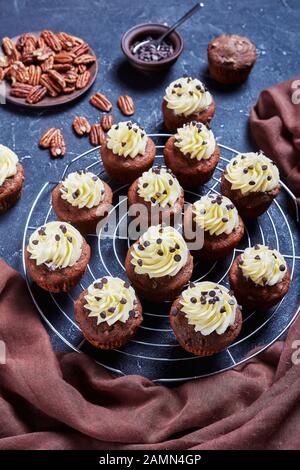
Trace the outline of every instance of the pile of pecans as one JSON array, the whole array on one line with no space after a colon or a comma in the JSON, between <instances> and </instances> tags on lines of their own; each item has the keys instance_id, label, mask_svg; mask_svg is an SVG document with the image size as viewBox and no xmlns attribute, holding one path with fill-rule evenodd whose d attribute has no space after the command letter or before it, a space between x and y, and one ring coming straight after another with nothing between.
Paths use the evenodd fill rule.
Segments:
<instances>
[{"instance_id":1,"label":"pile of pecans","mask_svg":"<svg viewBox=\"0 0 300 470\"><path fill-rule=\"evenodd\" d=\"M62 94L70 94L87 86L91 78L89 67L96 62L96 57L91 51L90 46L80 38L63 32L55 33L49 30L43 30L39 36L29 33L23 33L15 45L9 37L2 38L2 47L4 54L0 59L0 80L6 79L11 81L10 95L24 99L28 104L35 104L41 101L45 96L56 97Z\"/></svg>"}]
</instances>

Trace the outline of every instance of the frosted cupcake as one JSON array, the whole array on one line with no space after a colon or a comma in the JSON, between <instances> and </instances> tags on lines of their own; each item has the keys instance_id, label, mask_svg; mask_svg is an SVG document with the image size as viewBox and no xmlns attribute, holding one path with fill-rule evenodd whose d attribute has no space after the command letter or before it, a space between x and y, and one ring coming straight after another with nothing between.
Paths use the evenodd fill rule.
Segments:
<instances>
[{"instance_id":1,"label":"frosted cupcake","mask_svg":"<svg viewBox=\"0 0 300 470\"><path fill-rule=\"evenodd\" d=\"M86 289L82 292L74 304L75 318L86 339L97 348L106 349L121 347L127 343L135 334L143 319L142 314L142 306L133 289L129 283L119 278L107 276L96 280Z\"/></svg>"},{"instance_id":2,"label":"frosted cupcake","mask_svg":"<svg viewBox=\"0 0 300 470\"><path fill-rule=\"evenodd\" d=\"M176 178L169 169L161 167L155 167L142 174L130 187L128 193L128 202L131 207L137 204L142 205L146 208L149 225L152 225L164 222L169 224L173 224L175 218L181 214L184 204L184 192Z\"/></svg>"},{"instance_id":3,"label":"frosted cupcake","mask_svg":"<svg viewBox=\"0 0 300 470\"><path fill-rule=\"evenodd\" d=\"M241 304L249 309L267 310L278 303L288 291L290 283L290 273L284 258L278 251L267 246L261 245L256 245L246 249L243 253L236 258L230 269L230 284L238 300Z\"/></svg>"},{"instance_id":4,"label":"frosted cupcake","mask_svg":"<svg viewBox=\"0 0 300 470\"><path fill-rule=\"evenodd\" d=\"M216 353L228 347L236 338L240 332L242 324L242 317L240 308L232 292L222 285L204 281L206 282L191 283L173 303L170 312L170 323L176 337L181 346L187 351L198 356L208 356Z\"/></svg>"},{"instance_id":5,"label":"frosted cupcake","mask_svg":"<svg viewBox=\"0 0 300 470\"><path fill-rule=\"evenodd\" d=\"M205 183L211 178L220 158L220 149L216 142L212 131L205 125L195 121L185 124L181 128L177 129L177 133L167 140L164 150L164 156L166 165L170 168L177 177L182 186L186 188L192 188Z\"/></svg>"},{"instance_id":6,"label":"frosted cupcake","mask_svg":"<svg viewBox=\"0 0 300 470\"><path fill-rule=\"evenodd\" d=\"M274 198L278 195L280 190L279 175L278 169L274 162L272 161L261 152L251 153L239 154L228 163L225 170L222 175L221 186L221 192L233 201L242 217L251 219L259 216L265 212L271 204Z\"/></svg>"},{"instance_id":7,"label":"frosted cupcake","mask_svg":"<svg viewBox=\"0 0 300 470\"><path fill-rule=\"evenodd\" d=\"M166 226L159 225L152 226L141 236L139 240L132 245L127 254L125 265L127 274L138 294L142 297L153 302L161 302L165 300L173 300L179 293L183 287L191 278L193 267L193 259L181 234L171 226Z\"/></svg>"},{"instance_id":8,"label":"frosted cupcake","mask_svg":"<svg viewBox=\"0 0 300 470\"><path fill-rule=\"evenodd\" d=\"M10 149L0 144L0 212L4 212L13 206L17 202L21 195L23 186L24 178L24 173L23 166L19 162L17 155Z\"/></svg>"},{"instance_id":9,"label":"frosted cupcake","mask_svg":"<svg viewBox=\"0 0 300 470\"><path fill-rule=\"evenodd\" d=\"M55 221L45 224L32 233L25 251L26 267L32 279L42 288L51 292L67 292L77 285L84 274L90 258L90 247L76 228L69 224Z\"/></svg>"},{"instance_id":10,"label":"frosted cupcake","mask_svg":"<svg viewBox=\"0 0 300 470\"><path fill-rule=\"evenodd\" d=\"M188 122L195 121L201 122L206 124L210 122L215 112L215 103L213 97L202 82L196 78L188 77L182 77L172 82L166 89L163 101L162 108L164 119L164 123L167 130L174 132Z\"/></svg>"},{"instance_id":11,"label":"frosted cupcake","mask_svg":"<svg viewBox=\"0 0 300 470\"><path fill-rule=\"evenodd\" d=\"M110 187L96 175L91 172L80 170L79 171L71 173L61 182L56 186L52 192L52 203L53 209L59 220L69 222L79 230L84 233L95 233L97 225L107 214L111 206L112 200L112 192Z\"/></svg>"},{"instance_id":12,"label":"frosted cupcake","mask_svg":"<svg viewBox=\"0 0 300 470\"><path fill-rule=\"evenodd\" d=\"M214 260L223 258L230 254L239 243L243 236L244 232L244 224L233 203L228 198L220 195L210 194L201 197L198 201L189 206L185 212L184 219L184 230L185 238L194 256L199 256L205 259Z\"/></svg>"},{"instance_id":13,"label":"frosted cupcake","mask_svg":"<svg viewBox=\"0 0 300 470\"><path fill-rule=\"evenodd\" d=\"M156 151L154 142L147 135L144 129L131 121L115 123L108 132L106 142L102 145L101 154L103 164L107 172L111 178L126 183L130 183L140 176L143 172L147 170L152 166L155 156Z\"/></svg>"}]
</instances>

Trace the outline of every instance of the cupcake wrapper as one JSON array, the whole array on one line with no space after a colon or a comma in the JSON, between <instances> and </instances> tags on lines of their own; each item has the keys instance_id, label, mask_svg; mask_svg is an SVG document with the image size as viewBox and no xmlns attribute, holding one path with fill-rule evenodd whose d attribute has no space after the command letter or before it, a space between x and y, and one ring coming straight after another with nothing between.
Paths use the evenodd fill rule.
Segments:
<instances>
[{"instance_id":1,"label":"cupcake wrapper","mask_svg":"<svg viewBox=\"0 0 300 470\"><path fill-rule=\"evenodd\" d=\"M9 196L4 197L6 198L0 199L0 212L4 212L6 211L16 204L20 197L22 192L22 188L18 191L13 193Z\"/></svg>"}]
</instances>

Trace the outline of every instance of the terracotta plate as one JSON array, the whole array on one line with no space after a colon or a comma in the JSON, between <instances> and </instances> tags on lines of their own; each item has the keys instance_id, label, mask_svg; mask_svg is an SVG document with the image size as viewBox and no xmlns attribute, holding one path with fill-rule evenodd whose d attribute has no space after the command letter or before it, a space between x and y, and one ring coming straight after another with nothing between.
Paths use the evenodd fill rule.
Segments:
<instances>
[{"instance_id":1,"label":"terracotta plate","mask_svg":"<svg viewBox=\"0 0 300 470\"><path fill-rule=\"evenodd\" d=\"M5 98L7 103L12 103L16 105L28 108L37 109L43 109L64 104L69 103L76 99L88 91L93 84L96 78L98 71L98 63L97 61L88 68L91 75L90 80L88 84L84 89L76 90L72 93L59 95L58 97L54 97L46 96L41 102L34 104L30 104L26 102L24 98L20 98L11 96L10 93L11 86L10 81L5 80L2 82L0 84L5 83L5 88L2 90L0 85L0 98ZM11 39L14 44L16 43L20 36L16 36ZM0 57L3 57L3 53L0 49ZM95 55L94 51L90 49L91 54ZM31 34L39 35L40 33L35 32Z\"/></svg>"}]
</instances>

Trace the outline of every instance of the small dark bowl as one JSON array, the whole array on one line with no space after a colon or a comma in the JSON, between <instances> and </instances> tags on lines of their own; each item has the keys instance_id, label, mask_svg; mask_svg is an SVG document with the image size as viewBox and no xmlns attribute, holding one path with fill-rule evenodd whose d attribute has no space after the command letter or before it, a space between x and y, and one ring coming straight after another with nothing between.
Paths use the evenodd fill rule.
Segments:
<instances>
[{"instance_id":1,"label":"small dark bowl","mask_svg":"<svg viewBox=\"0 0 300 470\"><path fill-rule=\"evenodd\" d=\"M167 41L173 45L174 51L173 55L160 61L154 62L146 62L137 58L130 50L133 44L144 39L148 36L152 36L153 38L157 38L163 34L168 28L168 26L160 24L149 23L147 24L141 24L133 27L123 34L121 41L121 47L123 52L129 61L134 67L143 72L159 72L167 69L176 62L183 49L183 40L179 33L175 31L170 34L167 38Z\"/></svg>"}]
</instances>

